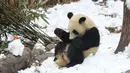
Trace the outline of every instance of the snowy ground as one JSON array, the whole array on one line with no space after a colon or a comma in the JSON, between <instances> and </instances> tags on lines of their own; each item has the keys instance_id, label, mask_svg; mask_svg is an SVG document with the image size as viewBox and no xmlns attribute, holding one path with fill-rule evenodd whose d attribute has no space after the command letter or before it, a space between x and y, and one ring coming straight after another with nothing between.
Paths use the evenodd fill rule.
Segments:
<instances>
[{"instance_id":1,"label":"snowy ground","mask_svg":"<svg viewBox=\"0 0 130 73\"><path fill-rule=\"evenodd\" d=\"M91 56L91 54L89 57L85 59L83 63L70 68L64 68L58 69L57 65L53 62L53 58L55 57L51 57L44 61L41 66L28 68L24 70L20 70L18 73L123 73L127 70L130 69L130 57L129 59L130 51L130 47L129 47L122 53L116 54L115 56L114 52L118 44L120 36L120 32L119 34L114 34L105 29L106 26L113 26L113 27L117 26L120 28L122 23L123 9L123 3L119 1L115 2L112 1L114 0L109 0L107 6L108 4L108 8L94 4L91 0L81 0L78 2L69 4L59 5L56 6L47 10L47 13L46 13L49 19L48 20L50 24L46 30L47 34L51 36L55 36L53 32L56 27L62 28L66 30L67 28L68 20L67 16L66 16L68 12L78 13L82 13L90 17L96 23L98 28L100 32L101 38L100 46L98 51L96 55L95 56ZM102 14L114 14L112 13L116 13L116 17L112 18L109 16L105 16ZM40 20L36 23L42 24L40 25L44 24L42 20Z\"/></svg>"}]
</instances>

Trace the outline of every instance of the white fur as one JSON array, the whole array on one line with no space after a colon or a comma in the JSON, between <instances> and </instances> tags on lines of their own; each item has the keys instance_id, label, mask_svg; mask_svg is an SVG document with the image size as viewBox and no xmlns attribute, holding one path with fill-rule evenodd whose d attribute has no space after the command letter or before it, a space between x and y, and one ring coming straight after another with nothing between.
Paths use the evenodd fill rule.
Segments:
<instances>
[{"instance_id":1,"label":"white fur","mask_svg":"<svg viewBox=\"0 0 130 73\"><path fill-rule=\"evenodd\" d=\"M75 33L70 32L69 39L74 39L74 38L78 36L74 34Z\"/></svg>"},{"instance_id":2,"label":"white fur","mask_svg":"<svg viewBox=\"0 0 130 73\"><path fill-rule=\"evenodd\" d=\"M83 53L85 58L89 56L91 54L95 55L98 50L98 47L93 47L91 48L87 49L89 50L83 51Z\"/></svg>"},{"instance_id":3,"label":"white fur","mask_svg":"<svg viewBox=\"0 0 130 73\"><path fill-rule=\"evenodd\" d=\"M69 38L72 39L73 39L77 36L81 36L84 35L85 31L91 29L91 28L96 26L94 22L88 17L82 14L75 14L77 15L73 15L69 22L68 29L70 33L70 34ZM79 19L82 17L86 17L85 23L84 21L82 24L79 24ZM79 35L75 35L71 32L74 30L75 30L79 33L81 33Z\"/></svg>"}]
</instances>

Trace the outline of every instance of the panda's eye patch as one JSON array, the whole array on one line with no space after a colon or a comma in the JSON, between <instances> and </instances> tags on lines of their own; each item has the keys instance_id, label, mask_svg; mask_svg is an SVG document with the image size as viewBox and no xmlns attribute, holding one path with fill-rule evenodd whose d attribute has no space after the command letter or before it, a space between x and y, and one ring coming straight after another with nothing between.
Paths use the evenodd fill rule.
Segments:
<instances>
[{"instance_id":1,"label":"panda's eye patch","mask_svg":"<svg viewBox=\"0 0 130 73\"><path fill-rule=\"evenodd\" d=\"M75 30L73 30L73 32L75 35L79 35L79 33Z\"/></svg>"},{"instance_id":2,"label":"panda's eye patch","mask_svg":"<svg viewBox=\"0 0 130 73\"><path fill-rule=\"evenodd\" d=\"M86 17L82 17L79 19L79 23L82 24L84 21L85 23Z\"/></svg>"}]
</instances>

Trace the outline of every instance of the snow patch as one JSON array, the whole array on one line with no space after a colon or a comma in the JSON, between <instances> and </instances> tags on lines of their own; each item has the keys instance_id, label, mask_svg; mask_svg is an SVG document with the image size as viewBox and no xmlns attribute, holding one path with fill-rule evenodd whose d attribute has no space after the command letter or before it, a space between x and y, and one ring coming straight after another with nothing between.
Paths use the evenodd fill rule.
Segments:
<instances>
[{"instance_id":1,"label":"snow patch","mask_svg":"<svg viewBox=\"0 0 130 73\"><path fill-rule=\"evenodd\" d=\"M9 43L8 48L9 51L16 56L19 56L17 55L22 56L22 54L24 50L24 45L22 44L20 39L17 39L13 40L13 41Z\"/></svg>"},{"instance_id":2,"label":"snow patch","mask_svg":"<svg viewBox=\"0 0 130 73\"><path fill-rule=\"evenodd\" d=\"M0 59L5 58L7 57L3 54L0 54Z\"/></svg>"},{"instance_id":3,"label":"snow patch","mask_svg":"<svg viewBox=\"0 0 130 73\"><path fill-rule=\"evenodd\" d=\"M126 5L128 8L129 10L130 8L130 0L126 0Z\"/></svg>"}]
</instances>

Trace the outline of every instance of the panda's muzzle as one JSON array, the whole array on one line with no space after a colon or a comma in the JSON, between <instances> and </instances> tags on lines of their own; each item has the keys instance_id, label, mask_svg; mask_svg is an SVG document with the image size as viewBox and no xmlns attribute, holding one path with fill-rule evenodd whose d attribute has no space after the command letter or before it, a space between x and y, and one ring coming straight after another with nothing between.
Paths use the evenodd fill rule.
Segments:
<instances>
[{"instance_id":1,"label":"panda's muzzle","mask_svg":"<svg viewBox=\"0 0 130 73\"><path fill-rule=\"evenodd\" d=\"M69 39L73 39L77 37L79 34L76 30L74 30L70 33L69 38Z\"/></svg>"}]
</instances>

